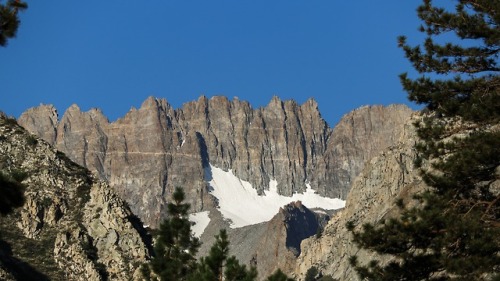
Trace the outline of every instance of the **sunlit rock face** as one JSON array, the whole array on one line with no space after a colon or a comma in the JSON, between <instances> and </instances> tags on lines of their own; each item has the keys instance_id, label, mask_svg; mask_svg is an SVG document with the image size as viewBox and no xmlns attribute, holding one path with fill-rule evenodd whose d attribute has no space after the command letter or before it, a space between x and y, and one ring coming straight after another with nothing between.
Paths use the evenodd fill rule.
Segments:
<instances>
[{"instance_id":1,"label":"sunlit rock face","mask_svg":"<svg viewBox=\"0 0 500 281\"><path fill-rule=\"evenodd\" d=\"M92 176L88 170L76 164L44 141L35 137L24 129L0 114L0 172L3 178L6 174L24 175L19 179L24 187L24 204L0 220L1 243L0 248L0 280L142 280L139 266L149 258L149 239L137 218L128 207L125 201L115 194L108 184Z\"/></svg>"},{"instance_id":2,"label":"sunlit rock face","mask_svg":"<svg viewBox=\"0 0 500 281\"><path fill-rule=\"evenodd\" d=\"M363 107L345 115L336 127L331 129L321 116L316 102L311 99L301 105L292 100L283 101L275 96L266 107L253 109L248 102L222 97L207 98L203 96L196 101L188 102L178 109L172 108L165 99L148 98L139 109L132 109L124 117L110 123L100 110L94 108L84 113L75 105L71 106L59 120L53 106L44 105L27 110L19 119L21 125L48 141L74 161L92 170L101 178L107 180L120 196L128 202L131 208L145 223L156 227L164 214L165 203L177 185L184 188L193 212L197 212L215 204L213 198L208 192L204 169L210 165L227 171L231 169L235 176L247 182L261 194L270 189L270 182L275 181L277 192L286 196L306 192L307 184L320 195L335 198L345 199L354 178L364 168L364 163L383 149L393 144L403 131L403 123L413 112L404 105Z\"/></svg>"},{"instance_id":3,"label":"sunlit rock face","mask_svg":"<svg viewBox=\"0 0 500 281\"><path fill-rule=\"evenodd\" d=\"M335 214L323 230L321 237L311 237L301 242L302 252L296 261L295 270L295 277L299 280L303 280L308 270L314 266L324 275L328 275L337 280L360 280L354 269L349 262L349 257L356 255L360 264L365 264L375 257L374 252L358 248L354 242L352 233L345 228L348 222L354 223L358 232L364 223L374 223L394 216L401 211L395 203L400 199L407 203L411 202L413 195L427 188L420 176L419 170L413 166L417 155L414 145L417 140L416 134L413 124L414 120L409 119L405 126L399 142L381 152L365 164L363 170L354 180L346 202L345 208ZM377 257L383 262L387 261L389 256Z\"/></svg>"}]
</instances>

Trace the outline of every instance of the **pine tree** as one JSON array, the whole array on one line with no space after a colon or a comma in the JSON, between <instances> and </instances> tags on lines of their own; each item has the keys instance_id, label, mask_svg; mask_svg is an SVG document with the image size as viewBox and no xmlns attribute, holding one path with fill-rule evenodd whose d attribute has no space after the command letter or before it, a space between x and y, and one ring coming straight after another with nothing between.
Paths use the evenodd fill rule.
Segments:
<instances>
[{"instance_id":1,"label":"pine tree","mask_svg":"<svg viewBox=\"0 0 500 281\"><path fill-rule=\"evenodd\" d=\"M440 115L449 116L458 115L470 120L480 121L487 120L493 121L498 119L500 115L500 102L498 92L500 80L498 76L499 71L498 60L500 45L500 2L488 0L458 1L454 13L433 6L431 0L425 0L423 5L418 8L417 12L423 23L419 30L429 35L423 44L424 50L419 46L412 47L406 43L406 37L400 36L398 40L401 48L416 70L424 75L414 80L409 78L406 73L400 76L403 87L408 94L411 101L426 105L428 109L435 111ZM474 42L474 46L463 46L456 43L450 43L440 44L439 36L451 33L461 42ZM434 79L428 74L434 74L443 78Z\"/></svg>"},{"instance_id":2,"label":"pine tree","mask_svg":"<svg viewBox=\"0 0 500 281\"><path fill-rule=\"evenodd\" d=\"M290 278L284 273L280 270L282 269L277 269L274 273L267 278L266 281L294 281L294 279Z\"/></svg>"},{"instance_id":3,"label":"pine tree","mask_svg":"<svg viewBox=\"0 0 500 281\"><path fill-rule=\"evenodd\" d=\"M235 256L232 256L227 259L226 263L225 276L224 280L229 281L251 281L256 280L258 274L255 267L250 267L250 269L247 269L246 266L239 263Z\"/></svg>"},{"instance_id":4,"label":"pine tree","mask_svg":"<svg viewBox=\"0 0 500 281\"><path fill-rule=\"evenodd\" d=\"M181 188L176 188L173 194L173 202L167 204L168 210L168 218L161 223L159 228L154 247L154 256L149 265L143 266L143 275L148 279L152 277L151 270L161 281L174 280L187 280L187 276L193 271L196 265L196 261L195 256L200 245L198 239L194 237L191 231L191 223L188 219L188 212L190 205L183 202L185 198L185 194Z\"/></svg>"},{"instance_id":5,"label":"pine tree","mask_svg":"<svg viewBox=\"0 0 500 281\"><path fill-rule=\"evenodd\" d=\"M189 280L196 281L252 281L256 279L257 275L256 269L254 268L247 269L245 265L240 265L238 260L233 256L229 257L229 243L226 230L222 229L216 237L216 240L214 244L211 248L208 256L201 258L196 270L190 277Z\"/></svg>"},{"instance_id":6,"label":"pine tree","mask_svg":"<svg viewBox=\"0 0 500 281\"><path fill-rule=\"evenodd\" d=\"M318 269L314 266L313 266L307 270L306 274L305 279L304 281L316 281L319 274L319 273Z\"/></svg>"},{"instance_id":7,"label":"pine tree","mask_svg":"<svg viewBox=\"0 0 500 281\"><path fill-rule=\"evenodd\" d=\"M423 45L414 47L407 45L405 37L399 37L399 44L414 67L422 75L416 79L410 79L406 73L401 75L401 81L411 100L424 105L430 112L422 122L416 124L421 143L415 145L421 156L415 164L429 163L429 168L421 167L422 177L430 189L415 198L420 203L410 209L399 202L402 216L382 222L377 225L365 224L360 232L355 231L352 222L346 226L354 233L354 241L363 248L374 250L380 254L390 254L396 259L383 266L376 259L365 265L359 264L355 256L350 259L361 278L371 280L482 280L500 278L500 194L492 185L499 180L500 160L500 130L496 127L500 119L500 79L499 75L500 31L500 1L483 0L467 1L458 1L454 13L434 6L430 0L425 0L416 12L423 22L420 30L428 35ZM442 43L442 36L450 33L461 43ZM448 139L458 131L462 131L462 136Z\"/></svg>"},{"instance_id":8,"label":"pine tree","mask_svg":"<svg viewBox=\"0 0 500 281\"><path fill-rule=\"evenodd\" d=\"M18 12L27 9L27 3L17 0L9 0L4 4L0 4L0 46L6 46L8 39L15 37L20 23L18 16Z\"/></svg>"},{"instance_id":9,"label":"pine tree","mask_svg":"<svg viewBox=\"0 0 500 281\"><path fill-rule=\"evenodd\" d=\"M183 203L185 195L181 188L176 188L173 197L173 201L167 205L168 209L168 218L162 222L156 235L156 239L154 247L154 256L149 264L142 265L142 274L146 280L157 279L164 281L170 280L211 281L217 281L221 280L230 281L254 281L257 277L257 270L252 266L249 270L245 265L241 265L237 259L233 256L229 257L229 243L227 233L224 229L216 237L216 241L212 247L208 256L202 257L198 263L195 257L201 242L194 237L191 231L191 223L188 219L189 204Z\"/></svg>"}]
</instances>

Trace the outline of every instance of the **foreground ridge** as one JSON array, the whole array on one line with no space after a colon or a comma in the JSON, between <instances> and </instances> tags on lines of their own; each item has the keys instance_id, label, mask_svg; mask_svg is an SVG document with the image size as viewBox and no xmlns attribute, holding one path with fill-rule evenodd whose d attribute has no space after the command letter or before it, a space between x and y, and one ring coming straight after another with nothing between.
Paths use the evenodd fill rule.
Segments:
<instances>
[{"instance_id":1,"label":"foreground ridge","mask_svg":"<svg viewBox=\"0 0 500 281\"><path fill-rule=\"evenodd\" d=\"M44 141L32 135L16 124L15 120L0 116L0 168L2 173L22 175L22 183L25 187L25 204L11 214L0 218L0 238L2 244L0 248L0 275L1 279L26 280L138 280L138 266L149 257L147 238L140 222L130 210L125 202L117 196L107 184L94 178L88 170L76 164Z\"/></svg>"}]
</instances>

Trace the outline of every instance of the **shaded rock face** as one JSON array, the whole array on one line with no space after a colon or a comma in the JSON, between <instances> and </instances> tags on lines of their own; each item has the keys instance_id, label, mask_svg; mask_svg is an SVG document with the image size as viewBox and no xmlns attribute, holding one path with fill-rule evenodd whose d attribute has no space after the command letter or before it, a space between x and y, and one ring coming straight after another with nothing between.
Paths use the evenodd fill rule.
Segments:
<instances>
[{"instance_id":1,"label":"shaded rock face","mask_svg":"<svg viewBox=\"0 0 500 281\"><path fill-rule=\"evenodd\" d=\"M301 105L293 101L282 101L275 96L266 107L254 109L246 102L235 99L231 101L224 97L200 98L196 101L186 103L181 109L174 109L163 99L150 98L146 100L139 109L133 109L122 118L111 124L97 108L84 113L75 105L71 106L57 123L52 105L28 109L19 119L20 124L66 153L68 157L98 174L101 179L107 180L120 196L129 203L133 211L147 224L156 227L162 218L164 206L176 186L184 187L192 211L200 211L213 202L208 197L204 177L204 169L209 163L225 170L232 169L233 173L243 180L248 181L260 192L268 189L270 180L277 180L279 194L288 195L306 190L305 182L309 182L312 188L324 196L345 198L353 178L361 171L364 162L386 147L394 143L401 131L402 125L412 112L407 106L383 106L364 107L345 116L332 131L322 118L316 102L312 99Z\"/></svg>"},{"instance_id":2,"label":"shaded rock face","mask_svg":"<svg viewBox=\"0 0 500 281\"><path fill-rule=\"evenodd\" d=\"M26 178L21 182L25 187L25 204L11 214L0 219L0 230L2 242L0 248L0 278L9 278L8 273L16 280L141 280L138 267L149 258L148 242L141 225L136 224L136 218L123 200L119 198L107 184L94 178L88 170L76 164L42 140L38 139L10 120L0 117L0 172L7 174L22 174Z\"/></svg>"},{"instance_id":3,"label":"shaded rock face","mask_svg":"<svg viewBox=\"0 0 500 281\"><path fill-rule=\"evenodd\" d=\"M297 257L301 251L301 241L316 234L321 222L326 218L321 215L316 214L310 210L299 201L297 201L284 206L270 221L255 225L234 229L227 229L231 243L230 248L230 254L235 255L238 260L248 265L255 266L259 273L258 279L263 280L277 270L278 268L288 274L293 274L295 267L295 262ZM212 244L213 239L209 240L202 237L205 243Z\"/></svg>"},{"instance_id":4,"label":"shaded rock face","mask_svg":"<svg viewBox=\"0 0 500 281\"><path fill-rule=\"evenodd\" d=\"M300 244L303 240L317 234L320 227L320 223L318 219L318 215L311 211L299 201L284 206L280 211L284 218L284 222L287 230L286 239L286 248L293 252L295 256L299 255L301 251Z\"/></svg>"},{"instance_id":5,"label":"shaded rock face","mask_svg":"<svg viewBox=\"0 0 500 281\"><path fill-rule=\"evenodd\" d=\"M352 240L352 235L346 228L347 221L352 221L358 231L364 223L374 223L384 218L394 216L399 213L399 208L395 205L397 199L402 199L406 202L410 202L413 194L420 192L426 187L419 175L418 169L414 168L413 163L416 157L414 146L416 139L415 131L411 121L404 126L400 142L384 151L366 163L364 169L354 181L344 209L335 214L324 229L321 238L312 237L303 241L301 245L302 252L297 261L295 274L298 280L303 280L308 269L314 266L324 275L329 275L338 280L360 280L348 261L350 256L356 255L361 264L365 264L374 257L373 253L357 247Z\"/></svg>"}]
</instances>

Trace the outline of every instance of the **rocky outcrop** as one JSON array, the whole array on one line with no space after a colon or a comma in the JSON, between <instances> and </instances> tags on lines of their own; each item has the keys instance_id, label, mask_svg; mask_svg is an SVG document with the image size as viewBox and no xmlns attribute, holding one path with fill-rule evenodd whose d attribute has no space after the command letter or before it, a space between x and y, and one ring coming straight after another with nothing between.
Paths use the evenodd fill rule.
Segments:
<instances>
[{"instance_id":1,"label":"rocky outcrop","mask_svg":"<svg viewBox=\"0 0 500 281\"><path fill-rule=\"evenodd\" d=\"M400 141L368 162L359 176L355 179L347 200L345 208L337 213L329 222L320 239L310 238L303 241L301 245L303 251L297 260L295 276L302 281L308 269L314 266L324 275L328 275L338 280L360 280L348 261L351 256L356 256L359 264L366 265L374 259L385 265L394 258L390 255L379 255L374 252L363 249L359 249L352 239L352 235L346 228L347 222L353 222L356 231L360 231L364 223L376 224L392 218L401 217L401 210L396 203L401 200L405 206L414 207L422 203L414 197L427 190L433 190L425 184L421 177L421 170L414 167L414 162L417 157L415 145L419 141L414 124L433 116L421 113L412 117L405 126ZM478 130L478 124L461 120L456 117L439 119L440 124L449 134L441 141L448 142L463 138L482 130L496 132L500 131L500 124L487 125ZM491 182L478 182L478 187L489 185L489 191L496 197L500 192L500 166L496 166L494 171L495 179ZM433 158L422 161L422 168L428 172L437 172L432 166L438 159ZM447 159L451 154L445 155L440 159Z\"/></svg>"},{"instance_id":2,"label":"rocky outcrop","mask_svg":"<svg viewBox=\"0 0 500 281\"><path fill-rule=\"evenodd\" d=\"M395 204L397 199L402 199L408 202L412 195L426 188L413 164L417 154L413 148L416 138L412 122L408 122L402 135L401 142L384 151L367 163L361 173L355 180L348 196L345 208L334 215L325 228L320 239L313 237L302 242L301 246L303 250L297 261L296 274L299 280L303 280L307 270L313 266L325 275L329 275L338 280L358 280L356 273L350 265L348 260L350 256L356 255L361 263L368 261L373 257L373 253L358 248L352 240L352 235L345 227L348 221L352 221L359 229L363 223L374 223L384 218L392 216L399 211Z\"/></svg>"},{"instance_id":3,"label":"rocky outcrop","mask_svg":"<svg viewBox=\"0 0 500 281\"><path fill-rule=\"evenodd\" d=\"M332 130L321 117L317 103L312 99L300 105L293 101L282 101L275 96L266 107L253 109L248 102L235 99L231 101L224 97L202 98L185 104L182 108L174 109L163 99L148 98L139 109L133 109L122 118L110 123L98 109L83 112L75 105L71 106L58 122L54 122L54 111L52 106L42 106L28 110L18 119L21 124L67 154L69 158L95 172L102 179L107 180L119 195L129 203L132 209L145 223L155 227L162 218L164 205L176 186L184 187L193 212L200 211L212 203L205 188L204 169L209 163L225 170L232 169L233 173L241 179L249 182L260 192L268 189L270 180L277 180L280 194L287 195L305 190L307 181L314 190L325 196L345 198L353 178L360 172L365 161L393 143L399 137L403 123L413 111L404 106L380 106L364 107L345 116L336 128Z\"/></svg>"},{"instance_id":4,"label":"rocky outcrop","mask_svg":"<svg viewBox=\"0 0 500 281\"><path fill-rule=\"evenodd\" d=\"M330 183L336 184L337 188L324 192L332 197L337 197L345 199L355 179L363 169L366 162L370 160L388 147L395 144L402 139L405 130L404 126L413 112L403 105L391 105L386 107L378 106L365 106L355 110L343 116L339 123L334 128L328 142L328 147L324 157L325 161L320 163L326 167L319 167L318 171L324 172L325 182L319 186L326 186Z\"/></svg>"},{"instance_id":5,"label":"rocky outcrop","mask_svg":"<svg viewBox=\"0 0 500 281\"><path fill-rule=\"evenodd\" d=\"M58 122L58 116L57 111L55 107L51 105L41 105L37 107L31 108L26 112L29 114L24 114L19 118L18 122L23 125L26 129L34 134L47 141L48 143L53 144L56 142L57 134L56 130Z\"/></svg>"},{"instance_id":6,"label":"rocky outcrop","mask_svg":"<svg viewBox=\"0 0 500 281\"><path fill-rule=\"evenodd\" d=\"M141 263L146 261L149 255L147 238L142 227L125 202L116 195L106 183L94 178L88 170L76 164L44 141L35 137L16 124L14 120L0 117L0 172L21 178L24 186L25 205L11 214L0 219L1 239L5 246L0 247L0 266L8 269L17 280L135 280L140 280L138 270Z\"/></svg>"},{"instance_id":7,"label":"rocky outcrop","mask_svg":"<svg viewBox=\"0 0 500 281\"><path fill-rule=\"evenodd\" d=\"M279 268L288 274L293 273L295 268L295 261L301 250L300 241L317 234L319 229L328 218L328 215L315 213L310 210L299 201L284 206L279 211L270 221L259 224L233 229L228 229L229 238L231 242L230 247L230 254L235 256L237 259L245 264L256 267L259 274L258 280L263 280ZM212 245L214 240L202 235L203 244L201 251L202 256L208 252L208 245ZM211 211L211 216L213 220L220 220L220 214ZM214 236L213 229L208 231L210 236ZM219 227L224 227L222 223L218 223Z\"/></svg>"}]
</instances>

